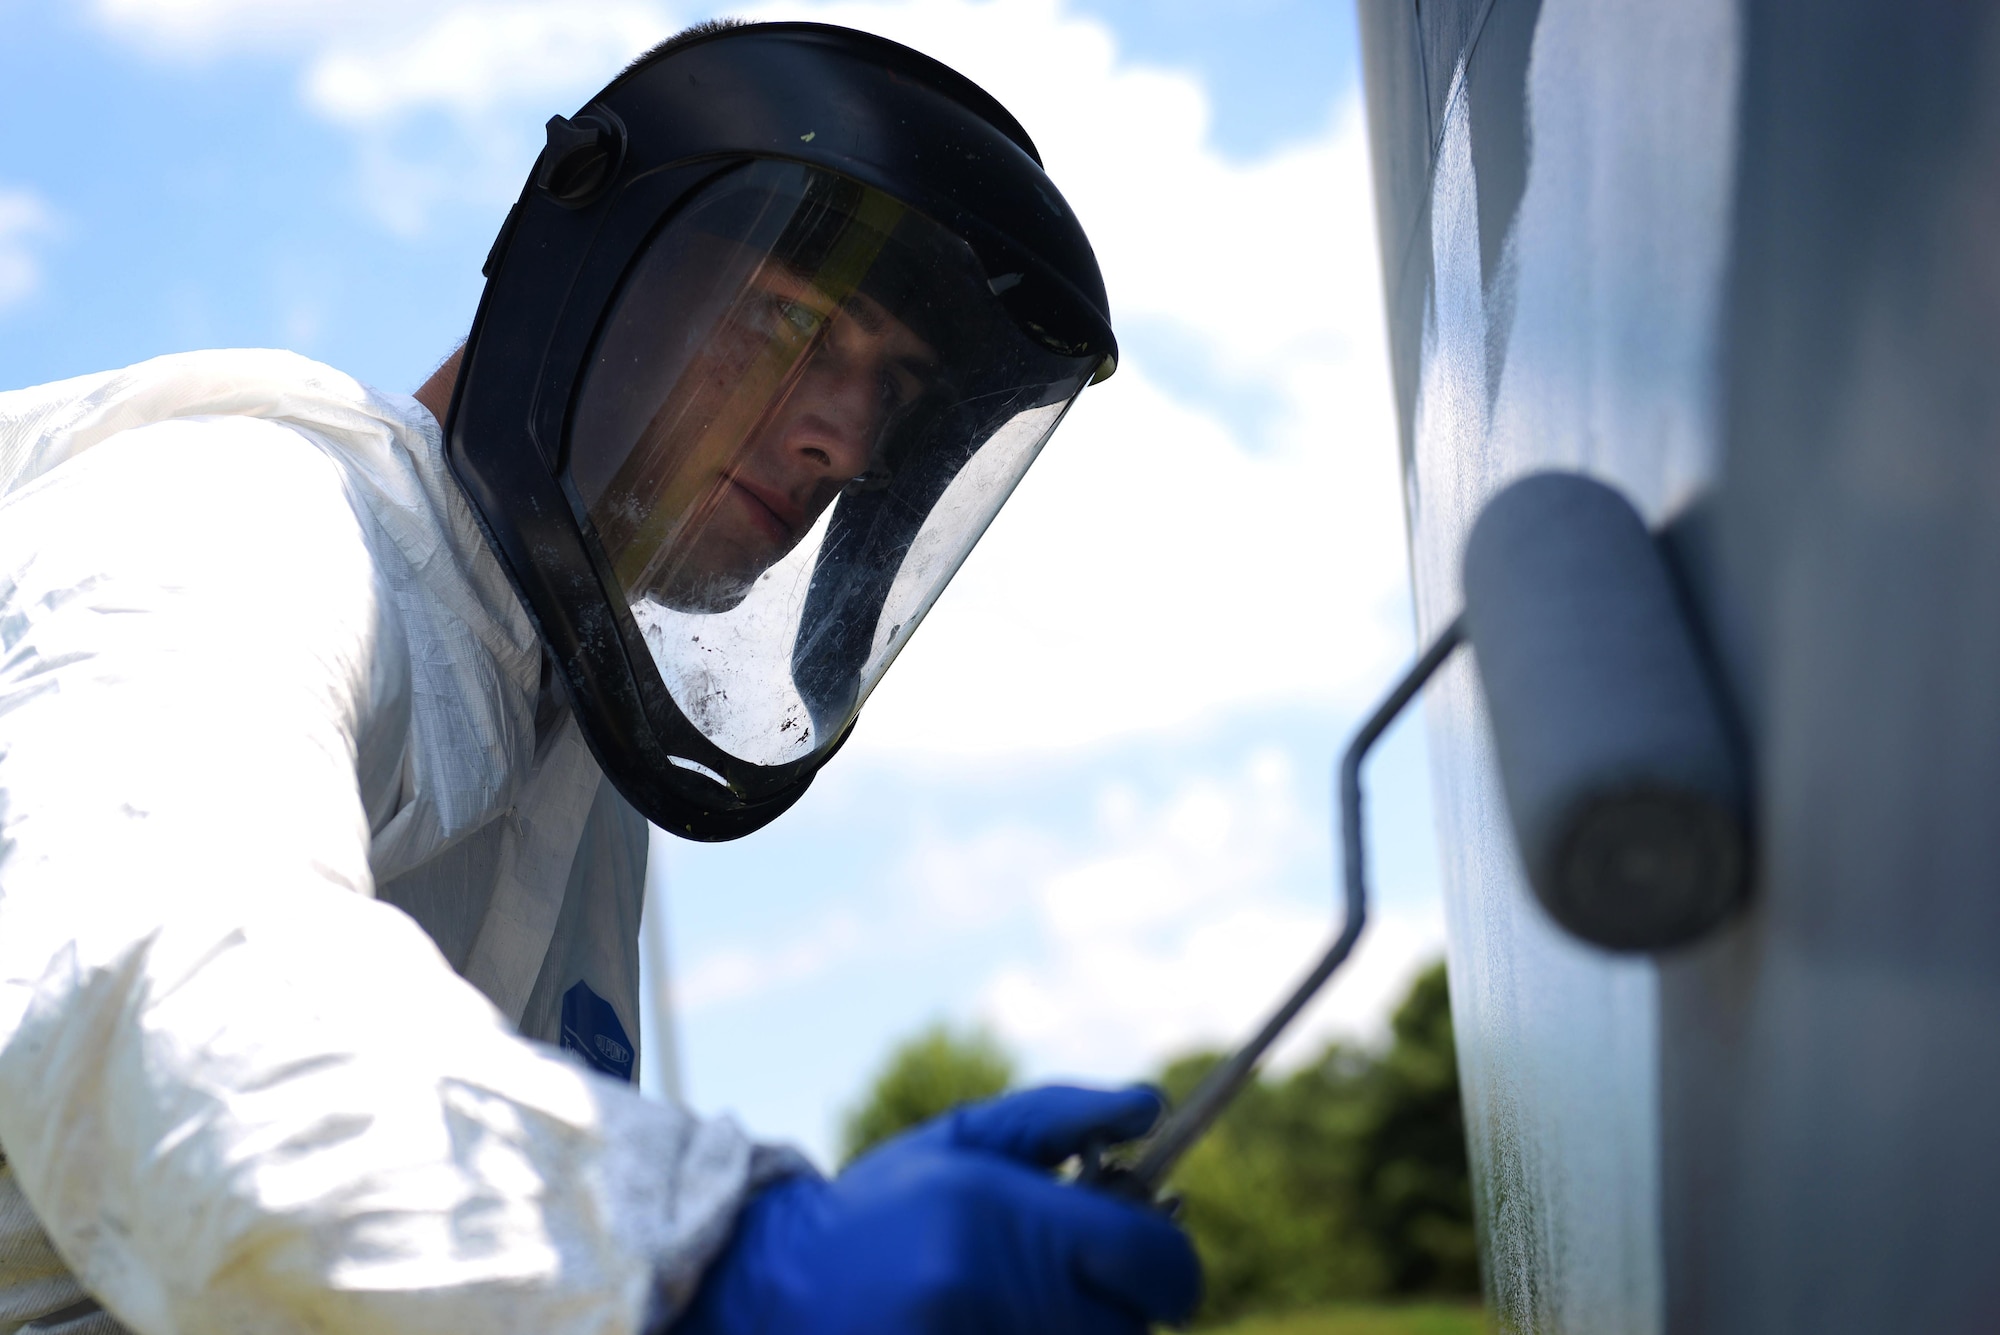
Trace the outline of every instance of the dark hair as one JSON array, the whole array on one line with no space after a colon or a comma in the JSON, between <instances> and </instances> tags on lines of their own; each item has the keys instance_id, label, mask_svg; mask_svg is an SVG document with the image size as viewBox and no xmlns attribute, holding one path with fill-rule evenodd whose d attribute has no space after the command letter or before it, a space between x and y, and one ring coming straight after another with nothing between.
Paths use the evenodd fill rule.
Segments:
<instances>
[{"instance_id":1,"label":"dark hair","mask_svg":"<svg viewBox=\"0 0 2000 1335\"><path fill-rule=\"evenodd\" d=\"M698 22L663 40L630 62L619 75L621 79L656 59L697 41L734 28L750 26L747 20L731 17L716 17Z\"/></svg>"}]
</instances>

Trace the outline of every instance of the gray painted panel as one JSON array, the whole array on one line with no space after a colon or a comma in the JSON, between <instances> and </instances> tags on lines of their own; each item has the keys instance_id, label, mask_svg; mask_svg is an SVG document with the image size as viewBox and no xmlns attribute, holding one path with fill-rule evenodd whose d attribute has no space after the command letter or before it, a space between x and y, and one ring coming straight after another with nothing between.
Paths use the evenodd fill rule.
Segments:
<instances>
[{"instance_id":1,"label":"gray painted panel","mask_svg":"<svg viewBox=\"0 0 2000 1335\"><path fill-rule=\"evenodd\" d=\"M1432 161L1430 124L1423 51L1414 7L1405 0L1360 0L1357 7L1364 68L1364 85L1375 180L1377 227L1390 318L1390 361L1398 403L1406 405L1414 395L1422 321L1398 317L1408 310L1420 310L1429 270L1427 218ZM1408 414L1400 415L1402 454L1408 455Z\"/></svg>"},{"instance_id":2,"label":"gray painted panel","mask_svg":"<svg viewBox=\"0 0 2000 1335\"><path fill-rule=\"evenodd\" d=\"M1361 0L1358 7L1377 198L1378 226L1390 320L1390 351L1405 469L1412 458L1412 414L1421 362L1424 313L1433 280L1429 205L1436 158L1453 99L1470 99L1463 109L1479 186L1481 271L1491 299L1504 308L1512 293L1502 250L1525 185L1527 153L1525 80L1529 47L1542 0L1437 0L1421 7L1400 0ZM1496 341L1487 363L1495 378L1504 361L1505 335L1511 323L1503 313L1487 323ZM1470 50L1439 42L1471 42Z\"/></svg>"},{"instance_id":3,"label":"gray painted panel","mask_svg":"<svg viewBox=\"0 0 2000 1335\"><path fill-rule=\"evenodd\" d=\"M1456 562L1472 515L1499 484L1537 465L1579 467L1620 484L1654 520L1674 520L1675 545L1736 697L1757 766L1759 895L1749 916L1658 968L1597 955L1557 935L1521 889L1470 667L1457 663L1431 701L1447 861L1452 980L1490 1290L1503 1325L1533 1330L1779 1333L2000 1330L2000 1280L1988 1224L2000 1186L2000 661L2000 373L2000 10L1957 3L1776 3L1715 1L1548 0L1530 24L1523 117L1504 6L1474 25L1458 88L1427 101L1429 190L1388 284L1399 379L1420 619L1436 628L1458 608ZM1430 71L1449 26L1417 25ZM1409 137L1377 129L1378 157Z\"/></svg>"},{"instance_id":4,"label":"gray painted panel","mask_svg":"<svg viewBox=\"0 0 2000 1335\"><path fill-rule=\"evenodd\" d=\"M1702 592L1717 619L1760 762L1763 860L1758 911L1739 929L1662 971L1664 1144L1671 1330L1693 1332L1966 1332L2000 1330L2000 1279L1990 1225L2000 1187L2000 724L2000 371L2000 14L1991 5L1831 3L1808 7L1748 3L1726 455Z\"/></svg>"},{"instance_id":5,"label":"gray painted panel","mask_svg":"<svg viewBox=\"0 0 2000 1335\"><path fill-rule=\"evenodd\" d=\"M1458 556L1480 503L1507 481L1538 466L1580 467L1618 484L1654 522L1678 512L1712 475L1716 456L1713 360L1730 216L1737 40L1734 8L1724 0L1686 0L1667 6L1624 0L1546 0L1540 7L1496 5L1442 107L1423 234L1403 283L1389 275L1391 330L1416 351L1414 373L1398 382L1408 454L1405 473L1420 621L1435 630L1459 608ZM1660 1210L1656 970L1647 962L1610 957L1561 936L1523 888L1489 753L1481 700L1469 664L1458 661L1429 700L1445 850L1451 979L1490 1298L1502 1325L1523 1330L1645 1334L1662 1329L1665 1305Z\"/></svg>"}]
</instances>

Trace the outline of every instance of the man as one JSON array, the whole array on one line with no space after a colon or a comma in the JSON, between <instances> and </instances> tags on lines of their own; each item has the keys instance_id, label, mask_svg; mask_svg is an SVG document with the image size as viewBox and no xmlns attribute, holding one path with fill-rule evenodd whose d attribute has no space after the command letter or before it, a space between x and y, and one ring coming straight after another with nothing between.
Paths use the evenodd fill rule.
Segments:
<instances>
[{"instance_id":1,"label":"man","mask_svg":"<svg viewBox=\"0 0 2000 1335\"><path fill-rule=\"evenodd\" d=\"M1150 1091L1034 1090L933 1123L826 1183L796 1156L632 1091L645 817L692 838L748 834L795 801L1076 394L1116 357L1094 258L1018 125L982 91L915 52L839 28L705 25L650 52L572 119L561 117L488 262L489 283L467 345L410 401L283 353L196 353L0 397L0 1263L0 1327L45 1332L731 1332L1132 1331L1191 1312L1199 1277L1187 1240L1160 1214L1051 1179L1066 1156L1143 1133L1159 1109Z\"/></svg>"}]
</instances>

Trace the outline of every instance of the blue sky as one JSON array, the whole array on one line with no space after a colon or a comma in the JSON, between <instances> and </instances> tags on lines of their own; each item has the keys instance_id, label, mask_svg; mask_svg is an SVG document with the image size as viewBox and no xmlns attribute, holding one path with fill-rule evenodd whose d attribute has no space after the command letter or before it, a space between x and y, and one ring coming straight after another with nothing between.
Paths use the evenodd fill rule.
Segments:
<instances>
[{"instance_id":1,"label":"blue sky","mask_svg":"<svg viewBox=\"0 0 2000 1335\"><path fill-rule=\"evenodd\" d=\"M1348 726L1410 648L1407 594L1350 7L1322 0L878 0L734 6L732 12L848 21L913 43L967 70L1020 114L1097 240L1127 356L1118 376L1084 400L866 711L851 745L798 808L759 837L720 847L661 842L686 1086L692 1101L825 1151L837 1117L891 1041L934 1017L992 1023L1035 1075L1129 1079L1191 1043L1233 1036L1268 1002L1332 922L1328 770ZM63 6L0 0L0 388L40 382L196 346L289 346L391 390L415 386L469 323L493 231L533 157L541 120L580 101L632 53L708 10L656 0L90 0ZM1367 950L1313 1021L1313 1033L1371 1033L1409 970L1442 947L1420 726L1387 742L1375 783L1384 912Z\"/></svg>"}]
</instances>

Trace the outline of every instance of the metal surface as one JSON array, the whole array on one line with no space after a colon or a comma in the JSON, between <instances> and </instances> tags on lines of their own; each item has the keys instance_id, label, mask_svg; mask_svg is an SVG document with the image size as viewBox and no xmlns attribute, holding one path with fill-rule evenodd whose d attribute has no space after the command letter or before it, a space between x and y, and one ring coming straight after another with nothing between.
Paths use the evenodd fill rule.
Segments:
<instances>
[{"instance_id":1,"label":"metal surface","mask_svg":"<svg viewBox=\"0 0 2000 1335\"><path fill-rule=\"evenodd\" d=\"M1556 937L1518 883L1469 673L1455 664L1428 698L1443 810L1451 983L1489 1295L1504 1330L1594 1332L1964 1332L2000 1329L1989 1221L2000 1186L1992 1113L2000 1094L2000 625L1989 609L2000 580L2000 377L1991 366L2000 343L2000 10L1960 3L1485 0L1456 28L1442 20L1450 0L1363 3L1363 25L1420 620L1437 626L1457 613L1456 559L1481 498L1530 466L1580 467L1613 481L1671 529L1686 588L1729 686L1754 759L1758 862L1750 914L1717 937L1657 966L1599 956Z\"/></svg>"},{"instance_id":2,"label":"metal surface","mask_svg":"<svg viewBox=\"0 0 2000 1335\"><path fill-rule=\"evenodd\" d=\"M1715 359L1731 218L1738 49L1736 10L1724 0L1477 0L1363 1L1360 9L1418 612L1424 630L1445 625L1460 609L1458 559L1482 500L1518 475L1539 467L1579 468L1616 484L1654 527L1677 515L1713 474L1717 454ZM1438 785L1451 991L1489 1307L1503 1329L1649 1335L1665 1321L1657 975L1652 963L1595 952L1560 933L1521 883L1470 656L1443 670L1426 699Z\"/></svg>"},{"instance_id":3,"label":"metal surface","mask_svg":"<svg viewBox=\"0 0 2000 1335\"><path fill-rule=\"evenodd\" d=\"M2000 1281L1990 1225L2000 1191L2000 818L2000 617L2000 450L2000 10L1986 4L1829 1L1808 7L1747 3L1721 472L1695 571L1756 749L1765 832L1756 916L1740 930L1661 971L1661 1102L1669 1328L1725 1334L2000 1330Z\"/></svg>"}]
</instances>

